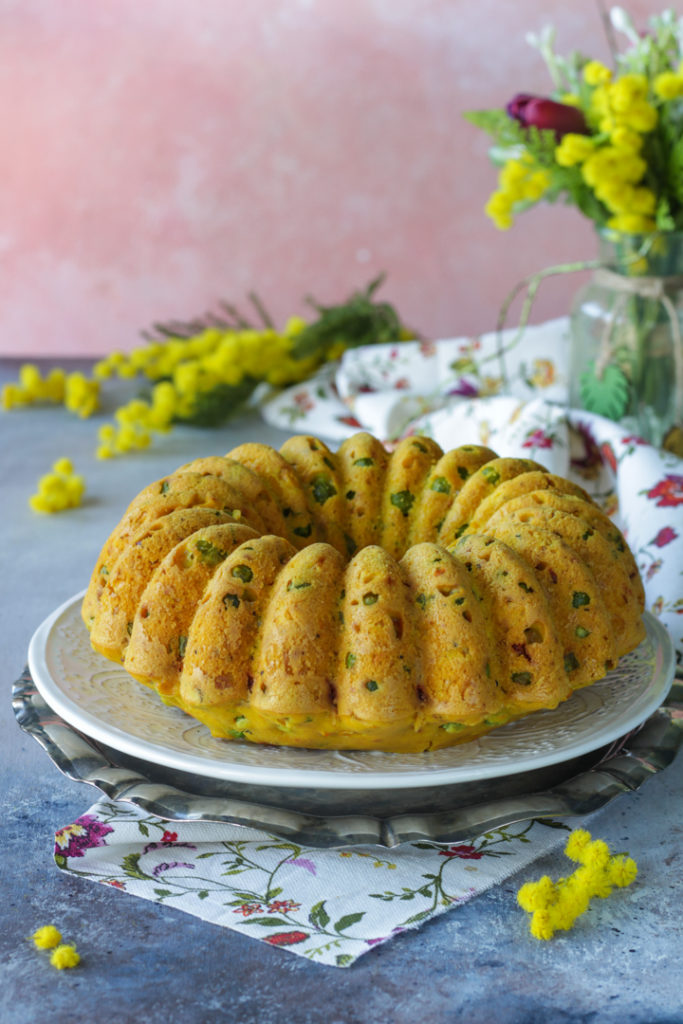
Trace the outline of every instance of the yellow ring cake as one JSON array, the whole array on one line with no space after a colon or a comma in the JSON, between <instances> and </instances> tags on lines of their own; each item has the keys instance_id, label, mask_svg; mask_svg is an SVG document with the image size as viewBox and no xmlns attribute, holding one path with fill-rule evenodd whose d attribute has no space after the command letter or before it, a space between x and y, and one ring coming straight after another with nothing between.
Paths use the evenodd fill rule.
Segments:
<instances>
[{"instance_id":1,"label":"yellow ring cake","mask_svg":"<svg viewBox=\"0 0 683 1024\"><path fill-rule=\"evenodd\" d=\"M222 457L200 458L147 487L135 498L102 549L82 605L93 647L221 737L290 746L420 752L463 742L534 710L555 707L576 689L598 680L643 639L644 594L636 563L621 533L581 488L529 460L502 458L486 447L467 445L444 453L434 441L421 437L403 439L390 453L370 434L358 433L334 452L313 436L292 437L278 452L263 444L244 444Z\"/></svg>"}]
</instances>

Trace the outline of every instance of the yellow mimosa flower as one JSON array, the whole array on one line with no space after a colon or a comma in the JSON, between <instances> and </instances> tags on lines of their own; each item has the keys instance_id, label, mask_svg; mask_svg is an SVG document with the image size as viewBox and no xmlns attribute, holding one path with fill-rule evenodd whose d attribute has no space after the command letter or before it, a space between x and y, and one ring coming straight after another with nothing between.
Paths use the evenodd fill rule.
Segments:
<instances>
[{"instance_id":1,"label":"yellow mimosa flower","mask_svg":"<svg viewBox=\"0 0 683 1024\"><path fill-rule=\"evenodd\" d=\"M636 154L607 145L597 150L583 165L581 171L583 177L587 184L594 188L601 183L607 180L619 179L632 184L639 182L645 173L647 166L644 160Z\"/></svg>"},{"instance_id":2,"label":"yellow mimosa flower","mask_svg":"<svg viewBox=\"0 0 683 1024\"><path fill-rule=\"evenodd\" d=\"M656 95L662 100L667 101L683 96L683 74L674 72L663 72L655 77L653 84L653 89Z\"/></svg>"},{"instance_id":3,"label":"yellow mimosa flower","mask_svg":"<svg viewBox=\"0 0 683 1024\"><path fill-rule=\"evenodd\" d=\"M49 514L80 506L85 488L85 482L83 477L75 474L71 461L67 458L61 458L54 463L51 473L46 474L40 478L37 493L29 498L29 505L35 511Z\"/></svg>"},{"instance_id":4,"label":"yellow mimosa flower","mask_svg":"<svg viewBox=\"0 0 683 1024\"><path fill-rule=\"evenodd\" d=\"M643 143L642 135L622 124L617 124L611 132L611 142L616 148L626 150L637 153L642 149Z\"/></svg>"},{"instance_id":5,"label":"yellow mimosa flower","mask_svg":"<svg viewBox=\"0 0 683 1024\"><path fill-rule=\"evenodd\" d=\"M651 132L656 127L658 120L658 112L651 104L644 100L640 101L636 101L620 112L620 120L623 125L639 133L644 134Z\"/></svg>"},{"instance_id":6,"label":"yellow mimosa flower","mask_svg":"<svg viewBox=\"0 0 683 1024\"><path fill-rule=\"evenodd\" d=\"M609 98L612 109L618 112L622 112L631 108L637 101L645 101L648 93L648 78L642 74L631 73L622 75L609 86Z\"/></svg>"},{"instance_id":7,"label":"yellow mimosa flower","mask_svg":"<svg viewBox=\"0 0 683 1024\"><path fill-rule=\"evenodd\" d=\"M565 849L566 855L581 865L572 874L554 883L547 875L535 882L527 882L518 890L517 899L520 906L532 914L530 929L532 936L542 940L550 940L556 931L570 929L578 917L586 911L593 897L606 898L615 886L626 887L635 879L637 872L635 861L623 854L611 856L607 844L600 840L592 841L589 833L581 828L571 833Z\"/></svg>"},{"instance_id":8,"label":"yellow mimosa flower","mask_svg":"<svg viewBox=\"0 0 683 1024\"><path fill-rule=\"evenodd\" d=\"M654 231L656 227L655 219L638 214L623 213L611 218L607 221L607 226L613 230L633 234L646 234Z\"/></svg>"},{"instance_id":9,"label":"yellow mimosa flower","mask_svg":"<svg viewBox=\"0 0 683 1024\"><path fill-rule=\"evenodd\" d=\"M604 85L612 80L612 71L602 63L596 60L591 60L583 67L583 77L585 82L590 86Z\"/></svg>"},{"instance_id":10,"label":"yellow mimosa flower","mask_svg":"<svg viewBox=\"0 0 683 1024\"><path fill-rule=\"evenodd\" d=\"M80 956L73 945L63 944L55 948L50 958L50 963L59 970L73 968L77 966L80 962Z\"/></svg>"},{"instance_id":11,"label":"yellow mimosa flower","mask_svg":"<svg viewBox=\"0 0 683 1024\"><path fill-rule=\"evenodd\" d=\"M564 136L555 150L555 160L561 166L568 167L583 163L586 160L595 152L595 146L588 136L573 133L569 133Z\"/></svg>"},{"instance_id":12,"label":"yellow mimosa flower","mask_svg":"<svg viewBox=\"0 0 683 1024\"><path fill-rule=\"evenodd\" d=\"M506 230L513 226L512 208L512 204L507 194L500 191L496 191L490 197L485 207L486 214L493 220L495 225L501 230Z\"/></svg>"}]
</instances>

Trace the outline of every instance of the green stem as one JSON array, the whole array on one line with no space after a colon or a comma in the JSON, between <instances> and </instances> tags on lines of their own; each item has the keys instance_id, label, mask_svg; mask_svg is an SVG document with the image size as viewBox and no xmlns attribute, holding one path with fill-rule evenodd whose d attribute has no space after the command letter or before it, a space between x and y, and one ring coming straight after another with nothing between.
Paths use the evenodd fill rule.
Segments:
<instances>
[{"instance_id":1,"label":"green stem","mask_svg":"<svg viewBox=\"0 0 683 1024\"><path fill-rule=\"evenodd\" d=\"M496 354L483 358L482 363L497 356L501 369L501 375L505 384L509 384L504 357L509 352L519 343L527 326L533 303L540 286L546 278L563 274L586 270L597 269L603 265L600 260L590 260L562 264L547 268L525 278L516 285L508 295L502 304L496 325L497 341ZM514 300L526 287L527 294L522 307L517 332L506 346L503 341L502 334L510 307Z\"/></svg>"},{"instance_id":2,"label":"green stem","mask_svg":"<svg viewBox=\"0 0 683 1024\"><path fill-rule=\"evenodd\" d=\"M274 322L259 297L255 292L251 291L247 294L250 300L256 309L265 326L272 329L275 327Z\"/></svg>"}]
</instances>

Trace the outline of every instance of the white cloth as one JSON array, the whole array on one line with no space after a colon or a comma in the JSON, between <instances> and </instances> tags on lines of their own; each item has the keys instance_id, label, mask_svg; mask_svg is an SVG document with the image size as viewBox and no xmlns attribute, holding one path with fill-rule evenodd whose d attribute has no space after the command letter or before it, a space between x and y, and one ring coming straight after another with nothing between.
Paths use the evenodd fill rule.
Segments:
<instances>
[{"instance_id":1,"label":"white cloth","mask_svg":"<svg viewBox=\"0 0 683 1024\"><path fill-rule=\"evenodd\" d=\"M450 847L429 842L407 843L391 851L374 847L323 850L304 847L262 832L236 826L201 822L166 822L124 803L102 799L80 818L56 833L55 860L62 869L149 900L160 902L327 965L346 967L372 948L478 895L567 840L568 828L556 822L524 822Z\"/></svg>"}]
</instances>

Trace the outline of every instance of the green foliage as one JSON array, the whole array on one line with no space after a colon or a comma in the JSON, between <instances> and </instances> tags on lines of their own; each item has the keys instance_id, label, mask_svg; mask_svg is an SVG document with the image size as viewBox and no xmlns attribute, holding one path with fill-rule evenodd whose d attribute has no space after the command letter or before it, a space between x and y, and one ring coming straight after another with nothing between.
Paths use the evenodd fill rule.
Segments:
<instances>
[{"instance_id":1,"label":"green foliage","mask_svg":"<svg viewBox=\"0 0 683 1024\"><path fill-rule=\"evenodd\" d=\"M248 925L257 925L270 928L275 927L287 927L291 923L286 919L273 916L255 916L247 919L244 923Z\"/></svg>"},{"instance_id":2,"label":"green foliage","mask_svg":"<svg viewBox=\"0 0 683 1024\"><path fill-rule=\"evenodd\" d=\"M545 199L551 202L563 195L566 203L577 207L582 214L599 225L605 224L609 216L607 209L597 198L592 190L584 181L578 168L564 168L556 164L553 170L553 185L550 194L546 193Z\"/></svg>"},{"instance_id":3,"label":"green foliage","mask_svg":"<svg viewBox=\"0 0 683 1024\"><path fill-rule=\"evenodd\" d=\"M358 912L345 915L338 919L338 921L333 925L336 932L341 933L359 921L365 916L365 912Z\"/></svg>"},{"instance_id":4,"label":"green foliage","mask_svg":"<svg viewBox=\"0 0 683 1024\"><path fill-rule=\"evenodd\" d=\"M126 875L132 878L143 880L155 881L152 876L142 871L139 866L139 861L141 857L142 853L132 853L122 857L121 865Z\"/></svg>"},{"instance_id":5,"label":"green foliage","mask_svg":"<svg viewBox=\"0 0 683 1024\"><path fill-rule=\"evenodd\" d=\"M182 422L202 427L217 427L242 407L252 395L259 382L252 377L245 377L238 385L220 384L198 395L193 412L188 416L182 417Z\"/></svg>"},{"instance_id":6,"label":"green foliage","mask_svg":"<svg viewBox=\"0 0 683 1024\"><path fill-rule=\"evenodd\" d=\"M683 135L681 135L671 149L669 156L667 168L667 183L671 194L679 206L683 208Z\"/></svg>"},{"instance_id":7,"label":"green foliage","mask_svg":"<svg viewBox=\"0 0 683 1024\"><path fill-rule=\"evenodd\" d=\"M330 922L330 918L325 909L325 901L320 901L312 907L309 916L309 923L319 929L325 929Z\"/></svg>"},{"instance_id":8,"label":"green foliage","mask_svg":"<svg viewBox=\"0 0 683 1024\"><path fill-rule=\"evenodd\" d=\"M374 294L383 282L385 275L381 275L368 285L366 289L355 293L344 303L334 306L324 306L309 297L307 301L317 312L319 318L306 327L297 337L292 348L292 355L296 360L316 355L324 358L333 345L341 341L348 347L379 343L389 343L397 341L401 335L401 322L394 308L389 304L374 301Z\"/></svg>"},{"instance_id":9,"label":"green foliage","mask_svg":"<svg viewBox=\"0 0 683 1024\"><path fill-rule=\"evenodd\" d=\"M596 372L595 363L591 362L585 372L581 375L580 384L580 393L582 404L588 411L598 413L617 422L625 413L629 397L629 382L619 367L614 364L608 364L599 376Z\"/></svg>"},{"instance_id":10,"label":"green foliage","mask_svg":"<svg viewBox=\"0 0 683 1024\"><path fill-rule=\"evenodd\" d=\"M540 165L546 167L555 167L554 154L557 143L554 130L540 129L534 126L524 127L504 110L481 110L464 113L466 119L492 136L496 145L492 153L492 157L496 163L527 153Z\"/></svg>"},{"instance_id":11,"label":"green foliage","mask_svg":"<svg viewBox=\"0 0 683 1024\"><path fill-rule=\"evenodd\" d=\"M496 109L494 110L483 110L469 111L464 113L464 118L475 126L485 131L489 134L497 141L504 137L507 125L510 120L509 116L505 110Z\"/></svg>"},{"instance_id":12,"label":"green foliage","mask_svg":"<svg viewBox=\"0 0 683 1024\"><path fill-rule=\"evenodd\" d=\"M670 203L666 197L662 197L658 202L655 215L656 226L658 231L672 231L676 230L676 223L671 213Z\"/></svg>"}]
</instances>

